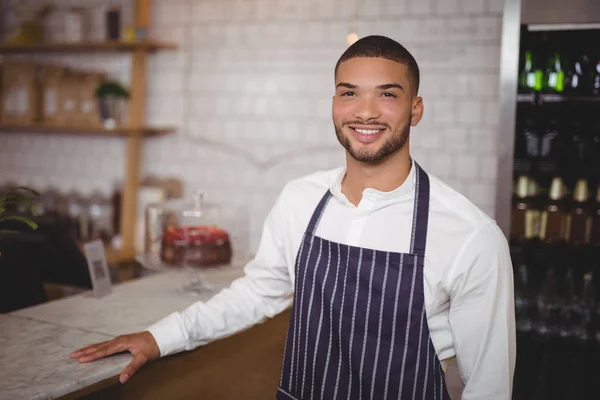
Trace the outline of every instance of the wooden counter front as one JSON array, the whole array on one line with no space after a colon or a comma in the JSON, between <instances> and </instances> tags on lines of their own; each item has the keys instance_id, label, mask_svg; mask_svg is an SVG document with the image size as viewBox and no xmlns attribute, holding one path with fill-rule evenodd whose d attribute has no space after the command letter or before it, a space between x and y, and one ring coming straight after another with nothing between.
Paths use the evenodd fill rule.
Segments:
<instances>
[{"instance_id":1,"label":"wooden counter front","mask_svg":"<svg viewBox=\"0 0 600 400\"><path fill-rule=\"evenodd\" d=\"M131 399L158 400L197 399L208 400L253 399L274 399L280 377L286 334L290 316L289 310L246 331L188 352L181 353L158 360L143 367L130 381L123 385L118 382L118 375L60 398L62 399Z\"/></svg>"}]
</instances>

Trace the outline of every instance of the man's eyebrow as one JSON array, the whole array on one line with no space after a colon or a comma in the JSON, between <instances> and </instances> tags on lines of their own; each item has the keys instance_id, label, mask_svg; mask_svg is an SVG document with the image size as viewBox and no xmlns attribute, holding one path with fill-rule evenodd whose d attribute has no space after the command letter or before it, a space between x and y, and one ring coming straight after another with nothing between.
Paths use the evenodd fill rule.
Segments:
<instances>
[{"instance_id":1,"label":"man's eyebrow","mask_svg":"<svg viewBox=\"0 0 600 400\"><path fill-rule=\"evenodd\" d=\"M377 89L384 90L388 90L394 88L404 91L404 87L399 84L395 83L387 83L389 84L385 84L377 86ZM336 85L336 88L342 87L350 89L356 89L359 87L356 85L345 82L341 82Z\"/></svg>"},{"instance_id":2,"label":"man's eyebrow","mask_svg":"<svg viewBox=\"0 0 600 400\"><path fill-rule=\"evenodd\" d=\"M404 89L400 84L394 83L389 83L391 84L386 84L377 86L377 88L382 90L386 90L394 88L400 89L400 90L404 91Z\"/></svg>"},{"instance_id":3,"label":"man's eyebrow","mask_svg":"<svg viewBox=\"0 0 600 400\"><path fill-rule=\"evenodd\" d=\"M336 85L336 88L343 87L350 89L355 89L359 86L344 82L341 82Z\"/></svg>"}]
</instances>

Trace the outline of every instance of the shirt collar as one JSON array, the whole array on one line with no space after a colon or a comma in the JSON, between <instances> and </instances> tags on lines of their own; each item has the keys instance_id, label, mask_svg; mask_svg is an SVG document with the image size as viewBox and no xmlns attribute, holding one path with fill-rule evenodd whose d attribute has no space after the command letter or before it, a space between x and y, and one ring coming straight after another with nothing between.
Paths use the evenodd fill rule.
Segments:
<instances>
[{"instance_id":1,"label":"shirt collar","mask_svg":"<svg viewBox=\"0 0 600 400\"><path fill-rule=\"evenodd\" d=\"M396 199L404 196L412 192L415 186L415 182L416 178L414 161L411 160L411 167L408 175L404 182L400 186L393 190L388 192L383 192L372 188L368 188L363 191L363 196L367 196L379 201L387 201ZM332 195L346 203L350 204L350 202L342 192L341 188L343 179L347 173L347 168L343 166L330 187Z\"/></svg>"}]
</instances>

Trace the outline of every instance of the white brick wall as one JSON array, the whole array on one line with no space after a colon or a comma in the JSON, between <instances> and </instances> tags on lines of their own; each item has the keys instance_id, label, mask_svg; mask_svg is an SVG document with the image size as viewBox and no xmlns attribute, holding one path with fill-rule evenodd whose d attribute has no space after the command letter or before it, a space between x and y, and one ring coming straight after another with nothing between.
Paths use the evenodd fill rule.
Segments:
<instances>
[{"instance_id":1,"label":"white brick wall","mask_svg":"<svg viewBox=\"0 0 600 400\"><path fill-rule=\"evenodd\" d=\"M330 114L334 64L343 51L357 3L359 35L385 34L401 42L414 54L421 68L425 116L420 126L412 131L412 152L428 171L442 178L491 214L494 208L498 114L498 85L502 0L337 0L170 0L154 0L152 18L152 36L179 42L179 51L155 54L150 62L148 90L147 121L152 124L174 124L180 127L175 135L149 140L144 151L144 173L181 176L189 194L196 186L206 189L213 200L227 204L246 204L251 215L252 246L256 246L263 220L285 182L313 171L337 166L344 162L344 154L334 136ZM65 190L79 189L87 194L95 189L109 191L114 180L122 178L124 149L123 140L66 136L3 135L0 150L0 182L15 181L40 187L51 184ZM101 67L112 75L126 80L129 68L128 55L99 55L91 56L61 56L52 59L80 67ZM96 10L94 37L102 37L102 11L108 2L89 0L84 4Z\"/></svg>"}]
</instances>

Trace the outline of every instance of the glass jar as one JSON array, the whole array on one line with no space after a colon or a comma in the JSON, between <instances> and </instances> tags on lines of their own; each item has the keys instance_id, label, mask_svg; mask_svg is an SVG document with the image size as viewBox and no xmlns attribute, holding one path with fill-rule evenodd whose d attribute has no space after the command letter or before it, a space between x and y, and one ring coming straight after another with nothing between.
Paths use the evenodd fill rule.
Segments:
<instances>
[{"instance_id":1,"label":"glass jar","mask_svg":"<svg viewBox=\"0 0 600 400\"><path fill-rule=\"evenodd\" d=\"M172 200L147 206L145 211L144 264L155 267L159 266L165 268L203 268L230 265L242 262L247 259L248 249L248 227L249 223L247 213L243 207L221 206L207 202L205 193L198 189L190 199Z\"/></svg>"},{"instance_id":2,"label":"glass jar","mask_svg":"<svg viewBox=\"0 0 600 400\"><path fill-rule=\"evenodd\" d=\"M112 205L110 199L97 191L91 194L89 201L90 231L90 239L93 240L100 239L106 244L110 243L113 236L111 219L112 215Z\"/></svg>"}]
</instances>

